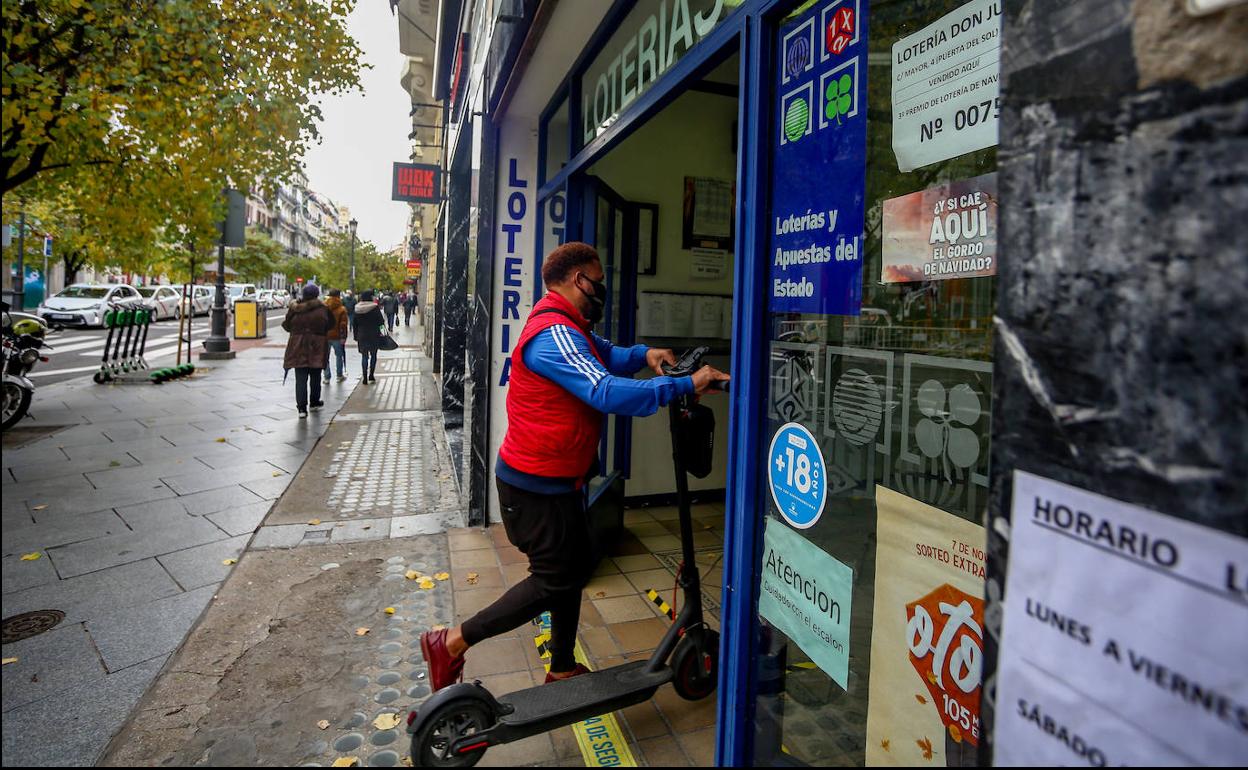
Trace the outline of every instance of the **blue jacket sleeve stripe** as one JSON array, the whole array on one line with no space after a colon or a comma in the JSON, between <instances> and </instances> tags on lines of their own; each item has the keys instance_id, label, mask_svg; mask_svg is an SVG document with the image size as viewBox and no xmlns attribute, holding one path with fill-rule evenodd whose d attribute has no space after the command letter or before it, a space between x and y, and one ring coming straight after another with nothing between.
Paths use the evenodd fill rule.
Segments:
<instances>
[{"instance_id":1,"label":"blue jacket sleeve stripe","mask_svg":"<svg viewBox=\"0 0 1248 770\"><path fill-rule=\"evenodd\" d=\"M552 337L567 363L586 376L592 385L597 386L606 373L593 366L576 348L573 342L569 337L569 333L566 327L562 325L549 326Z\"/></svg>"}]
</instances>

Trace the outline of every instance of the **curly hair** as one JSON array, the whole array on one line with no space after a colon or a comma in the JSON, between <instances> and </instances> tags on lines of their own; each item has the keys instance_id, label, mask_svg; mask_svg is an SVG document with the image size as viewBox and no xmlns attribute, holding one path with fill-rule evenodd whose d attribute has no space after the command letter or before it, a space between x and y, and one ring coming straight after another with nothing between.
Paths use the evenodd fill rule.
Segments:
<instances>
[{"instance_id":1,"label":"curly hair","mask_svg":"<svg viewBox=\"0 0 1248 770\"><path fill-rule=\"evenodd\" d=\"M545 257L541 272L543 282L549 287L564 282L575 269L599 260L599 255L593 247L583 242L570 242L558 246Z\"/></svg>"}]
</instances>

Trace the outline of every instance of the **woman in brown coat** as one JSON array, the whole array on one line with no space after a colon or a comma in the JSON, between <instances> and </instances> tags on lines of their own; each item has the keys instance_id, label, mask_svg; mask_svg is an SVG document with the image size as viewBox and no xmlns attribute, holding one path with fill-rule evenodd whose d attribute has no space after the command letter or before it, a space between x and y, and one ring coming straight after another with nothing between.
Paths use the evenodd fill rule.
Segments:
<instances>
[{"instance_id":1,"label":"woman in brown coat","mask_svg":"<svg viewBox=\"0 0 1248 770\"><path fill-rule=\"evenodd\" d=\"M335 327L335 319L331 311L319 298L319 289L316 285L310 284L302 289L301 301L290 306L281 327L290 334L284 356L284 370L294 369L296 374L296 401L300 420L307 417L308 409L317 410L322 406L320 375L327 362L329 351L328 332ZM309 402L309 383L311 387L311 401Z\"/></svg>"}]
</instances>

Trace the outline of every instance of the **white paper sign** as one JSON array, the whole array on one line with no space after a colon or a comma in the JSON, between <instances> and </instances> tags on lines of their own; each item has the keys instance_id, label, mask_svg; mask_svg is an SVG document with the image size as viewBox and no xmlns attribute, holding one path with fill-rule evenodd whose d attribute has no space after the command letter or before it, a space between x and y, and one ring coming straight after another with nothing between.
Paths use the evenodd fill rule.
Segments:
<instances>
[{"instance_id":1,"label":"white paper sign","mask_svg":"<svg viewBox=\"0 0 1248 770\"><path fill-rule=\"evenodd\" d=\"M994 760L1001 765L1240 764L1248 755L1248 673L1244 653L1248 630L1248 541L1017 470L1014 475L1012 527L997 689Z\"/></svg>"},{"instance_id":2,"label":"white paper sign","mask_svg":"<svg viewBox=\"0 0 1248 770\"><path fill-rule=\"evenodd\" d=\"M724 276L727 271L727 250L696 247L691 250L692 256L691 263L691 278L718 278Z\"/></svg>"},{"instance_id":3,"label":"white paper sign","mask_svg":"<svg viewBox=\"0 0 1248 770\"><path fill-rule=\"evenodd\" d=\"M972 0L934 23L892 44L893 145L900 171L907 171L998 144L998 131L1001 16L1000 0Z\"/></svg>"}]
</instances>

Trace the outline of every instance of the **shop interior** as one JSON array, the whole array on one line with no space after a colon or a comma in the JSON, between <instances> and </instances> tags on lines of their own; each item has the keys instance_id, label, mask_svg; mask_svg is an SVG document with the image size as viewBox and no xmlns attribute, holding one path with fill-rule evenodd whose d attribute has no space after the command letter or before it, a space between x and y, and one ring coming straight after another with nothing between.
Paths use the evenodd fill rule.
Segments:
<instances>
[{"instance_id":1,"label":"shop interior","mask_svg":"<svg viewBox=\"0 0 1248 770\"><path fill-rule=\"evenodd\" d=\"M733 282L739 57L734 53L700 78L587 170L584 183L587 213L584 237L594 237L610 279L613 306L602 331L613 340L670 348L677 353L698 345L709 346L708 364L729 372ZM607 505L623 505L623 529L614 540L595 581L587 589L588 599L607 598L618 591L643 599L651 588L670 604L681 556L668 413L666 408L647 418L609 417L603 465L622 493ZM716 629L721 595L729 399L714 393L701 399L715 416L714 461L706 478L689 478L694 500L694 543L704 584L706 609ZM649 600L648 615L661 617L662 611ZM641 610L637 601L626 604L629 612ZM644 370L638 378L655 376Z\"/></svg>"}]
</instances>

